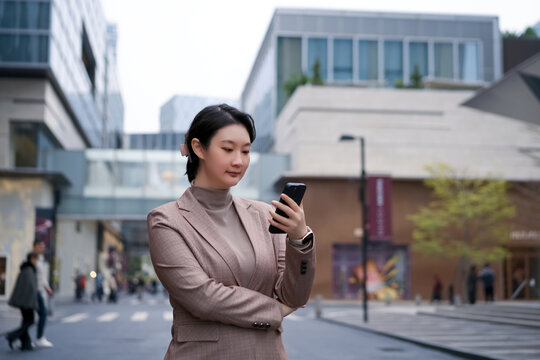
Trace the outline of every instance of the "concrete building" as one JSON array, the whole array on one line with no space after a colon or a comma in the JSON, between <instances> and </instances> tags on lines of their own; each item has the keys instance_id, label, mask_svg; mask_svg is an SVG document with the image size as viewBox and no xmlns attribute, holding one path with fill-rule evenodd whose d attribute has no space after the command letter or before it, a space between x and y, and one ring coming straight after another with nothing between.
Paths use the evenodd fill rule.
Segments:
<instances>
[{"instance_id":1,"label":"concrete building","mask_svg":"<svg viewBox=\"0 0 540 360\"><path fill-rule=\"evenodd\" d=\"M443 162L466 175L476 177L492 176L510 181L512 185L511 196L518 210L508 246L511 256L507 261L495 265L497 299L509 298L515 289L513 279L520 274L521 280L538 277L540 270L540 191L536 198L530 194L533 188L540 190L540 164L538 154L540 139L540 126L461 105L476 94L472 91L463 91L305 86L297 89L285 106L276 123L274 152L290 156L290 170L283 175L282 182L291 180L305 182L308 188L304 204L309 223L317 235L317 271L313 295L320 293L327 297L356 297L361 284L355 279L355 269L360 263L360 243L357 233L361 223L361 208L357 197L360 166L358 142L338 142L342 133L365 137L366 170L368 175L381 174L391 176L391 199L392 239L370 243L369 257L380 272L390 258L394 260L402 296L410 298L419 293L424 299L430 298L434 275L439 274L445 287L445 299L449 283L454 282L455 260L425 257L411 249L413 225L406 217L430 201L430 192L422 183L429 175L423 166ZM523 296L530 299L540 299L540 288L537 280L536 285L527 287ZM460 293L461 285L455 284L456 293Z\"/></svg>"},{"instance_id":2,"label":"concrete building","mask_svg":"<svg viewBox=\"0 0 540 360\"><path fill-rule=\"evenodd\" d=\"M169 132L186 133L195 115L206 106L226 103L237 108L239 101L231 99L211 97L194 96L190 95L175 95L160 107L160 132L165 133Z\"/></svg>"},{"instance_id":3,"label":"concrete building","mask_svg":"<svg viewBox=\"0 0 540 360\"><path fill-rule=\"evenodd\" d=\"M47 162L51 154L59 150L82 150L87 148L120 147L123 130L123 106L116 68L115 36L114 26L108 26L99 1L78 0L69 2L49 0L31 1L0 1L0 229L0 274L5 280L0 291L0 301L5 299L13 285L20 265L35 238L42 237L49 247L46 257L51 266L50 279L61 295L72 295L74 285L72 276L77 269L85 273L96 268L99 249L98 240L113 226L105 222L68 220L58 216L58 208L62 202L63 190L73 184L61 171L50 171ZM117 236L112 236L118 246L122 245Z\"/></svg>"},{"instance_id":4,"label":"concrete building","mask_svg":"<svg viewBox=\"0 0 540 360\"><path fill-rule=\"evenodd\" d=\"M488 85L502 76L501 42L497 17L453 15L346 11L295 9L276 9L242 93L241 102L244 110L252 114L256 122L258 135L254 148L266 151L272 148L275 121L288 99L284 86L289 79L302 73L312 77L312 67L317 60L320 65L321 76L326 84L343 86L392 87L400 83L407 85L416 68L425 83L433 87L476 87Z\"/></svg>"}]
</instances>

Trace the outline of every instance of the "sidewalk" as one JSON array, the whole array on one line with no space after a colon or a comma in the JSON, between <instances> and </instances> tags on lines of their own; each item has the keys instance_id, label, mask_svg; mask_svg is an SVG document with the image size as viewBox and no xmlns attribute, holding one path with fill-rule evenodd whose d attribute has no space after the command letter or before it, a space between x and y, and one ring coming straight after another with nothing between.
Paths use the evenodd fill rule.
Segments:
<instances>
[{"instance_id":1,"label":"sidewalk","mask_svg":"<svg viewBox=\"0 0 540 360\"><path fill-rule=\"evenodd\" d=\"M467 358L476 359L540 359L540 328L532 326L521 326L519 318L514 322L503 324L481 319L480 313L485 313L487 309L492 309L492 313L499 313L503 310L510 309L517 309L534 314L540 310L540 303L501 302L496 304L467 306L433 305L426 303L416 305L412 302L397 302L388 306L379 302L370 302L368 311L369 321L366 325L363 321L363 312L361 302L340 303L335 301L323 301L322 320L383 335L417 344ZM448 315L455 312L455 316Z\"/></svg>"}]
</instances>

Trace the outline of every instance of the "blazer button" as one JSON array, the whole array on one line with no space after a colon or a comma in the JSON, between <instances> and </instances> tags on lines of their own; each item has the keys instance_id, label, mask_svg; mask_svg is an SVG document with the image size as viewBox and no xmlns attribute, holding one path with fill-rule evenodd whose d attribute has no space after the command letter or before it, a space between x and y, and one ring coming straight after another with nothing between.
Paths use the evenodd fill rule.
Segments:
<instances>
[{"instance_id":1,"label":"blazer button","mask_svg":"<svg viewBox=\"0 0 540 360\"><path fill-rule=\"evenodd\" d=\"M306 270L304 269L303 268L300 272L301 275L305 275L306 274Z\"/></svg>"},{"instance_id":2,"label":"blazer button","mask_svg":"<svg viewBox=\"0 0 540 360\"><path fill-rule=\"evenodd\" d=\"M301 265L307 265L307 261L306 260L302 260L301 263Z\"/></svg>"},{"instance_id":3,"label":"blazer button","mask_svg":"<svg viewBox=\"0 0 540 360\"><path fill-rule=\"evenodd\" d=\"M253 328L256 328L260 325L256 322L254 322L252 325Z\"/></svg>"},{"instance_id":4,"label":"blazer button","mask_svg":"<svg viewBox=\"0 0 540 360\"><path fill-rule=\"evenodd\" d=\"M266 323L265 326L266 328L270 328L272 326L268 323Z\"/></svg>"}]
</instances>

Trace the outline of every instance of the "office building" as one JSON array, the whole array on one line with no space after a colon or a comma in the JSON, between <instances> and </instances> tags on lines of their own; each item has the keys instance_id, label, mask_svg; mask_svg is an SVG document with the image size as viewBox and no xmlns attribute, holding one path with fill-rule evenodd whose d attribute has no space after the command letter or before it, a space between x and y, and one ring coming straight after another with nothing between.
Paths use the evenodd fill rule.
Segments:
<instances>
[{"instance_id":1,"label":"office building","mask_svg":"<svg viewBox=\"0 0 540 360\"><path fill-rule=\"evenodd\" d=\"M192 120L198 112L208 105L213 105L225 103L232 106L237 107L239 101L231 99L211 97L194 96L190 95L175 95L160 107L160 132L170 132L183 133L187 132Z\"/></svg>"},{"instance_id":2,"label":"office building","mask_svg":"<svg viewBox=\"0 0 540 360\"><path fill-rule=\"evenodd\" d=\"M50 279L62 294L71 294L72 278L76 270L86 273L95 268L99 252L116 246L119 250L122 245L113 224L103 220L74 219L58 216L58 209L66 192L75 184L59 171L49 171L49 155L60 150L82 150L88 148L120 147L123 129L123 105L116 67L116 27L108 25L99 1L81 0L66 1L48 0L16 1L0 0L0 204L0 227L2 231L0 238L0 270L6 277L4 289L0 289L0 300L5 299L14 282L17 270L36 237L44 239L48 248L46 258L51 266Z\"/></svg>"},{"instance_id":3,"label":"office building","mask_svg":"<svg viewBox=\"0 0 540 360\"><path fill-rule=\"evenodd\" d=\"M453 15L345 11L294 9L276 9L242 93L241 101L243 109L253 115L257 125L258 137L255 148L265 151L271 150L273 141L272 136L275 120L289 98L283 87L290 78L303 73L312 77L313 65L318 61L321 76L326 84L343 86L380 87L408 86L412 74L419 74L427 87L472 88L487 86L502 76L501 41L497 17Z\"/></svg>"}]
</instances>

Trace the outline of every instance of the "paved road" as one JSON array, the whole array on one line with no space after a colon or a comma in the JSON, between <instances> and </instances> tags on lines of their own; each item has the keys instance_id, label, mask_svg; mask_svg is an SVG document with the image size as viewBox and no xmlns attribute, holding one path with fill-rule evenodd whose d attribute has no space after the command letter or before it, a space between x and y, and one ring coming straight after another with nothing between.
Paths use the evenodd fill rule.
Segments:
<instances>
[{"instance_id":1,"label":"paved road","mask_svg":"<svg viewBox=\"0 0 540 360\"><path fill-rule=\"evenodd\" d=\"M489 358L508 360L529 360L540 359L540 328L495 323L473 320L446 318L417 314L414 306L371 307L369 324L365 325L362 320L363 313L359 306L351 306L347 307L329 307L324 310L323 317L329 320L360 327L365 327L377 331L395 335L404 338L453 349L461 350Z\"/></svg>"},{"instance_id":2,"label":"paved road","mask_svg":"<svg viewBox=\"0 0 540 360\"><path fill-rule=\"evenodd\" d=\"M132 297L122 298L118 304L73 304L58 306L47 328L47 338L55 344L54 348L37 350L33 352L24 353L9 350L5 340L0 347L0 359L51 359L58 360L69 359L88 360L92 359L137 360L162 359L170 339L170 326L172 318L172 312L167 300L160 296L146 295L141 302ZM284 343L291 360L364 359L374 360L383 359L436 359L447 360L459 358L400 341L338 325L329 324L315 319L312 308L308 307L297 312L284 321ZM31 330L31 335L35 336L35 325Z\"/></svg>"}]
</instances>

